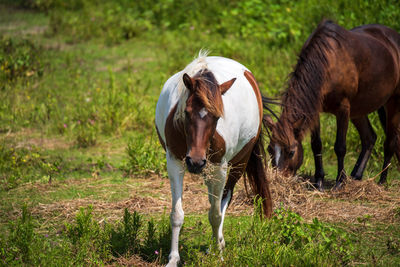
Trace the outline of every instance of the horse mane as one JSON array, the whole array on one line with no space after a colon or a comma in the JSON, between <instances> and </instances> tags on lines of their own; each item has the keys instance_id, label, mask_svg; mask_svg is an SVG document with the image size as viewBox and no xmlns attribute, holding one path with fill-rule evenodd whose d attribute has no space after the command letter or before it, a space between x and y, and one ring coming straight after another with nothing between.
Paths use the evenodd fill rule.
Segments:
<instances>
[{"instance_id":1,"label":"horse mane","mask_svg":"<svg viewBox=\"0 0 400 267\"><path fill-rule=\"evenodd\" d=\"M195 94L200 99L207 111L214 115L214 116L219 117L223 116L224 111L222 99L219 89L218 83L215 77L212 72L207 69L204 69L199 72L193 77L197 84Z\"/></svg>"},{"instance_id":2,"label":"horse mane","mask_svg":"<svg viewBox=\"0 0 400 267\"><path fill-rule=\"evenodd\" d=\"M177 87L179 96L177 109L174 116L174 122L175 124L183 120L185 115L184 111L186 107L186 102L188 98L189 94L189 90L185 86L183 82L183 74L187 73L191 77L194 79L197 84L196 86L196 96L200 98L206 109L212 114L218 117L223 116L223 108L222 99L216 96L219 88L218 84L212 72L207 69L207 65L206 58L209 52L206 50L200 50L197 58L196 58L182 70L179 79Z\"/></svg>"},{"instance_id":3,"label":"horse mane","mask_svg":"<svg viewBox=\"0 0 400 267\"><path fill-rule=\"evenodd\" d=\"M280 120L284 119L290 125L296 125L295 134L302 136L305 132L316 124L318 120L318 115L322 110L322 104L323 100L321 94L322 87L324 82L329 76L327 69L329 64L327 54L331 52L336 53L330 42L332 39L340 48L345 38L346 30L339 26L328 20L323 20L310 36L303 46L298 58L298 60L293 72L289 76L287 89L284 93L282 99L283 110Z\"/></svg>"}]
</instances>

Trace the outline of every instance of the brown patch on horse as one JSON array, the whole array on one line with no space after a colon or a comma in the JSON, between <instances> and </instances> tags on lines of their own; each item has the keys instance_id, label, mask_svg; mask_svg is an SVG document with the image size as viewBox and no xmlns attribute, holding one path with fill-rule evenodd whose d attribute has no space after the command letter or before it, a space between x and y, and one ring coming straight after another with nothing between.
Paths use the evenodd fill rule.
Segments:
<instances>
[{"instance_id":1,"label":"brown patch on horse","mask_svg":"<svg viewBox=\"0 0 400 267\"><path fill-rule=\"evenodd\" d=\"M177 124L174 124L173 121L174 115L177 109L177 105L175 105L175 106L170 112L167 118L165 126L165 131L166 145L168 149L177 159L181 159L182 160L185 156L187 151L186 138L184 132L183 126L181 123Z\"/></svg>"},{"instance_id":2,"label":"brown patch on horse","mask_svg":"<svg viewBox=\"0 0 400 267\"><path fill-rule=\"evenodd\" d=\"M253 74L249 71L245 70L244 73L244 75L252 87L256 96L259 107L260 120L262 120L263 116L263 106L261 94L256 80ZM260 125L261 127L261 124Z\"/></svg>"},{"instance_id":3,"label":"brown patch on horse","mask_svg":"<svg viewBox=\"0 0 400 267\"><path fill-rule=\"evenodd\" d=\"M225 142L221 135L216 131L215 132L211 140L210 144L209 153L208 151L209 156L209 160L213 163L220 163L222 159L226 152L226 147Z\"/></svg>"}]
</instances>

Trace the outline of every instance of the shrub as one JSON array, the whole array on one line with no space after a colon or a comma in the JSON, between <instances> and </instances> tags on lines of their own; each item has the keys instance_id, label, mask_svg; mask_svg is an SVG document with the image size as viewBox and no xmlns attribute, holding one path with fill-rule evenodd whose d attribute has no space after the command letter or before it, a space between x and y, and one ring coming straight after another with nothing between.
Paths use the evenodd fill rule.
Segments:
<instances>
[{"instance_id":1,"label":"shrub","mask_svg":"<svg viewBox=\"0 0 400 267\"><path fill-rule=\"evenodd\" d=\"M43 72L43 64L41 63L40 56L43 51L30 40L21 39L21 40L8 37L2 36L0 40L0 83L4 89L6 84L13 82L20 78L27 78L33 76L42 76Z\"/></svg>"},{"instance_id":2,"label":"shrub","mask_svg":"<svg viewBox=\"0 0 400 267\"><path fill-rule=\"evenodd\" d=\"M73 253L75 257L74 260L74 264L97 265L101 264L104 260L106 261L110 259L110 253L107 230L104 230L93 218L92 212L93 208L90 205L86 208L81 208L76 216L75 223L72 224L66 223L66 234L72 244Z\"/></svg>"},{"instance_id":3,"label":"shrub","mask_svg":"<svg viewBox=\"0 0 400 267\"><path fill-rule=\"evenodd\" d=\"M155 135L154 130L149 140L145 134L138 135L128 141L126 152L128 156L128 161L124 167L125 171L129 174L145 174L156 173L161 175L166 176L166 162L165 153L162 148L156 136Z\"/></svg>"},{"instance_id":4,"label":"shrub","mask_svg":"<svg viewBox=\"0 0 400 267\"><path fill-rule=\"evenodd\" d=\"M51 177L60 172L64 163L61 157L50 157L46 155L38 148L33 146L28 148L18 147L14 144L8 144L4 141L0 143L0 189L7 190L17 187L20 183L44 179L46 181L50 181Z\"/></svg>"},{"instance_id":5,"label":"shrub","mask_svg":"<svg viewBox=\"0 0 400 267\"><path fill-rule=\"evenodd\" d=\"M117 225L116 230L112 229L111 232L110 240L112 252L114 256L117 256L125 254L128 251L132 253L137 253L140 246L140 240L138 239L139 235L142 225L142 219L140 215L136 211L132 214L126 209L125 209L123 218L122 223Z\"/></svg>"}]
</instances>

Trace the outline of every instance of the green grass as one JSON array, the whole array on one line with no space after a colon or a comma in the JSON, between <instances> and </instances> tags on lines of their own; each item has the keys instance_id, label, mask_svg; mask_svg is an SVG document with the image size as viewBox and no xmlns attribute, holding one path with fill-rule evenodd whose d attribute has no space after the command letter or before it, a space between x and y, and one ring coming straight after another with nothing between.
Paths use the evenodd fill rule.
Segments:
<instances>
[{"instance_id":1,"label":"green grass","mask_svg":"<svg viewBox=\"0 0 400 267\"><path fill-rule=\"evenodd\" d=\"M191 61L201 48L211 49L211 54L234 58L251 69L258 81L263 94L277 98L284 89L287 77L296 61L296 55L303 43L322 17L331 17L347 28L364 23L380 22L400 30L398 4L394 1L383 2L375 1L260 1L256 0L211 2L170 1L155 4L151 1L142 1L138 6L123 0L97 5L97 0L83 1L20 1L0 5L0 170L0 265L101 265L129 259L134 254L146 262L166 263L169 250L169 217L165 214L124 214L109 222L101 221L109 215L85 209L67 219L62 211L54 210L46 214L36 211L40 206L85 200L113 204L130 198L133 191L141 197L162 198L161 192L147 186L142 179L154 175L166 177L165 157L154 128L155 105L164 82ZM400 231L398 223L382 224L366 217L355 223L329 223L319 220L307 222L294 213L278 209L278 215L270 221L260 221L257 216L227 216L225 226L226 249L223 253L224 264L234 266L289 265L302 266L365 265L391 266L400 264ZM206 215L187 214L182 232L180 250L183 263L190 266L221 266L220 256L211 239L211 230ZM328 180L336 177L336 159L333 149L336 125L332 115L322 115L322 134L325 167ZM382 149L384 135L376 115L370 117L379 138L366 171L366 177L374 177L380 172L383 158ZM352 125L349 134L345 169L350 173L360 150L359 137ZM300 172L313 173L314 168L308 137L304 144L306 158ZM389 172L389 188L396 190L399 174L394 159ZM134 221L140 217L140 228L134 231Z\"/></svg>"}]
</instances>

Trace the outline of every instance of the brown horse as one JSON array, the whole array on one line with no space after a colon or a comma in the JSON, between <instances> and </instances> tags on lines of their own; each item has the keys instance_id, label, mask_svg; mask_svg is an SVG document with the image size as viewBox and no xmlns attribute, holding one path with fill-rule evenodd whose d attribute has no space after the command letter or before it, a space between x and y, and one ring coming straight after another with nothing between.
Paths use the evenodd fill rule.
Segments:
<instances>
[{"instance_id":1,"label":"brown horse","mask_svg":"<svg viewBox=\"0 0 400 267\"><path fill-rule=\"evenodd\" d=\"M311 35L303 46L294 69L289 78L288 87L282 98L282 110L280 118L275 124L270 117L266 116L263 121L271 129L271 141L268 149L273 158L273 163L280 169L293 174L302 165L303 151L301 143L307 131L311 129L311 143L315 164L315 184L318 189L323 189L324 170L322 164L319 113L326 112L336 115L337 131L334 148L338 161L338 173L336 179L336 187L340 186L345 176L344 167L344 158L346 151L346 136L349 119L354 124L361 138L362 149L351 175L355 179L361 179L376 140L376 136L366 115L379 109L381 121L385 127L386 137L384 145L384 157L383 170L379 183L385 183L387 174L387 167L394 153L400 158L400 35L394 30L382 25L366 25L355 28L349 31L329 21L323 21Z\"/></svg>"},{"instance_id":2,"label":"brown horse","mask_svg":"<svg viewBox=\"0 0 400 267\"><path fill-rule=\"evenodd\" d=\"M242 175L246 174L255 194L262 198L264 213L267 217L271 216L272 210L272 203L264 166L262 131L263 101L256 80L250 71L241 64L230 59L219 57L208 57L201 55L181 71L172 76L165 84L157 104L156 113L156 127L161 142L166 151L168 175L170 179L172 195L171 227L172 231L171 249L168 266L176 266L180 259L178 248L179 233L183 223L184 215L182 207L183 181L185 165L190 173L202 173L208 161L212 163L205 176L205 182L208 188L210 205L209 220L213 231L213 235L220 249L226 245L223 236L223 223L226 210L232 198L234 186Z\"/></svg>"}]
</instances>

